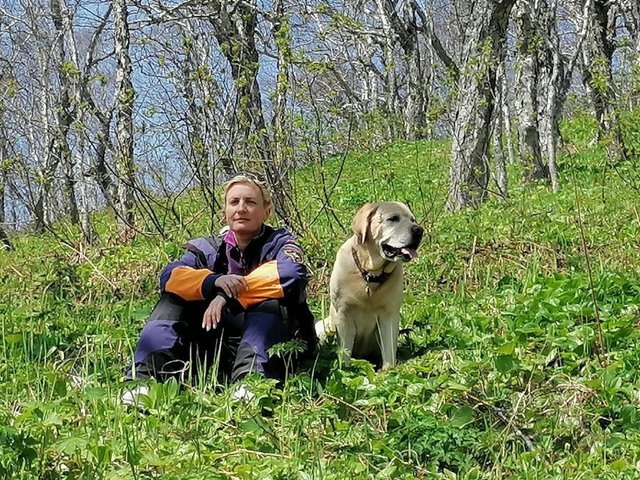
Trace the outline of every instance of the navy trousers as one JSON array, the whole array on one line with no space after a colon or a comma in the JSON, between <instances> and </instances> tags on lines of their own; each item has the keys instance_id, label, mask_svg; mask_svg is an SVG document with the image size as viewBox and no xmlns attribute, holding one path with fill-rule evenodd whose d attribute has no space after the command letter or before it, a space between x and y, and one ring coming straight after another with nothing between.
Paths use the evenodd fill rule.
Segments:
<instances>
[{"instance_id":1,"label":"navy trousers","mask_svg":"<svg viewBox=\"0 0 640 480\"><path fill-rule=\"evenodd\" d=\"M201 325L203 315L210 302L186 302L171 294L163 293L142 331L135 353L133 367L125 374L128 379L153 378L162 382L173 376L180 381L194 380L217 364L218 380L222 382L234 382L252 371L273 378L281 378L283 373L283 363L277 358L269 358L267 351L275 344L289 340L293 337L286 313L277 300L268 300L245 310L232 311L228 307L224 309L221 321L216 329L207 332Z\"/></svg>"}]
</instances>

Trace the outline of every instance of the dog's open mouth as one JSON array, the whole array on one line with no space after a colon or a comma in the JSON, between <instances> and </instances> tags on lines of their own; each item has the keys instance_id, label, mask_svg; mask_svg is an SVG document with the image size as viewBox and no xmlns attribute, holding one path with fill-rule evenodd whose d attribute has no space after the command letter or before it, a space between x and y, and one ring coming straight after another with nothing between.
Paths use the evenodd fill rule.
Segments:
<instances>
[{"instance_id":1,"label":"dog's open mouth","mask_svg":"<svg viewBox=\"0 0 640 480\"><path fill-rule=\"evenodd\" d=\"M408 262L418 257L417 249L419 242L414 243L403 247L394 247L388 244L382 244L381 246L385 257L389 260L393 261L398 259L405 262Z\"/></svg>"}]
</instances>

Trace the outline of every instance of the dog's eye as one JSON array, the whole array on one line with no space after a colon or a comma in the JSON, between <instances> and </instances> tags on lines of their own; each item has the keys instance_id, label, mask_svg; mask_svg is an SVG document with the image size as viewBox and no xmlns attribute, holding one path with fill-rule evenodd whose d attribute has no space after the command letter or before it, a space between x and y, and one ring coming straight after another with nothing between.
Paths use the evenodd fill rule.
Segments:
<instances>
[{"instance_id":1,"label":"dog's eye","mask_svg":"<svg viewBox=\"0 0 640 480\"><path fill-rule=\"evenodd\" d=\"M395 215L388 218L387 221L394 223L399 221L400 219L401 218L397 215Z\"/></svg>"},{"instance_id":2,"label":"dog's eye","mask_svg":"<svg viewBox=\"0 0 640 480\"><path fill-rule=\"evenodd\" d=\"M413 217L412 216L410 220L412 223L416 223L416 219Z\"/></svg>"}]
</instances>

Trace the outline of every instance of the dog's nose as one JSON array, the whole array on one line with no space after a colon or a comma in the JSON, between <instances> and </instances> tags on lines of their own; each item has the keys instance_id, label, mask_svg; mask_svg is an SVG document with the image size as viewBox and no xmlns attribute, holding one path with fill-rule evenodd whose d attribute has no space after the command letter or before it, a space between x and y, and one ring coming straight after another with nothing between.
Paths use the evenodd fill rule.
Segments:
<instances>
[{"instance_id":1,"label":"dog's nose","mask_svg":"<svg viewBox=\"0 0 640 480\"><path fill-rule=\"evenodd\" d=\"M421 239L424 233L424 228L418 225L414 225L412 228L412 234L414 238Z\"/></svg>"}]
</instances>

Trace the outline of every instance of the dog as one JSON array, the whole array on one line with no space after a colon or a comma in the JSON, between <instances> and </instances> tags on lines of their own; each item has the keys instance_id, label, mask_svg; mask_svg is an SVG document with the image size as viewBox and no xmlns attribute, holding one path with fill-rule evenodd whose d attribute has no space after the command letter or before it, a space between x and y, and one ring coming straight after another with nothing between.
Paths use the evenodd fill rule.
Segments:
<instances>
[{"instance_id":1,"label":"dog","mask_svg":"<svg viewBox=\"0 0 640 480\"><path fill-rule=\"evenodd\" d=\"M350 355L356 358L379 356L383 368L395 365L399 330L400 312L403 296L403 264L417 258L417 249L422 239L424 230L417 222L409 207L399 202L366 203L358 210L353 221L353 234L338 250L330 281L330 297L331 301L329 317L316 323L316 332L322 341L329 331L336 331L347 362Z\"/></svg>"}]
</instances>

